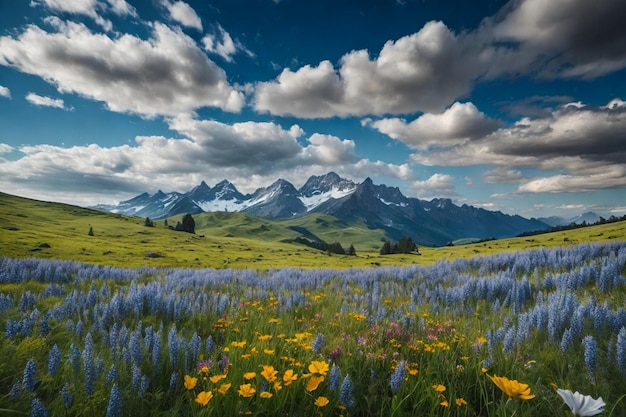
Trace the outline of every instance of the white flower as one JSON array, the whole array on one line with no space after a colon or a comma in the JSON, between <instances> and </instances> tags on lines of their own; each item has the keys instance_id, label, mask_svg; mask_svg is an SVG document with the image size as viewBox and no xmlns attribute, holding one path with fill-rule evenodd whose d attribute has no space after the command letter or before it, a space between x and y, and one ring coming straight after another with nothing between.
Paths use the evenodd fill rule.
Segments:
<instances>
[{"instance_id":1,"label":"white flower","mask_svg":"<svg viewBox=\"0 0 626 417\"><path fill-rule=\"evenodd\" d=\"M569 390L557 389L557 392L569 407L574 415L582 417L593 416L598 414L604 411L605 403L601 397L594 399L588 395L583 395L578 392L573 393Z\"/></svg>"}]
</instances>

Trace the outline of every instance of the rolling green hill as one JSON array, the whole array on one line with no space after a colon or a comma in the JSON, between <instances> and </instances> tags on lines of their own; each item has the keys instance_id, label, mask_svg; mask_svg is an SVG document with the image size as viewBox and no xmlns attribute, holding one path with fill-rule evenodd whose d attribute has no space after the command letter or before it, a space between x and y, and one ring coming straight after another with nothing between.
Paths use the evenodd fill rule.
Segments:
<instances>
[{"instance_id":1,"label":"rolling green hill","mask_svg":"<svg viewBox=\"0 0 626 417\"><path fill-rule=\"evenodd\" d=\"M626 241L626 221L529 237L496 240L459 246L435 248L419 247L420 254L379 256L378 252L385 234L381 230L369 230L364 224L347 224L330 216L317 214L295 219L271 221L241 213L205 213L195 216L196 235L171 230L161 221L156 222L154 227L145 227L144 219L101 212L69 205L32 200L0 193L0 256L20 258L30 257L73 260L107 265L132 267L145 265L170 267L251 268L260 270L279 267L332 268L366 267L379 265L430 264L444 258L450 259L492 254L497 252L567 245L592 241L617 239ZM304 237L309 240L340 241L345 248L352 244L356 248L357 256L332 255L292 242L296 237ZM175 225L181 216L168 219L169 225ZM87 235L91 226L95 236Z\"/></svg>"}]
</instances>

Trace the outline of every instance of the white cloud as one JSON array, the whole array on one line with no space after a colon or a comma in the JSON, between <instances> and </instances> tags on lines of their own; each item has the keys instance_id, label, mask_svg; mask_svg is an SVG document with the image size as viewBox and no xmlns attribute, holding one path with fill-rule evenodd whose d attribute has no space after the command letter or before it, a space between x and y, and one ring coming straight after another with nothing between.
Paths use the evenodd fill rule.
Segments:
<instances>
[{"instance_id":1,"label":"white cloud","mask_svg":"<svg viewBox=\"0 0 626 417\"><path fill-rule=\"evenodd\" d=\"M303 147L297 141L305 132L296 124L287 129L273 123L242 122L231 125L209 120L200 120L185 116L168 119L170 129L177 131L184 137L141 136L136 138L134 144L108 147L95 144L67 148L50 145L23 146L18 149L24 156L12 161L0 159L0 189L10 193L77 204L93 204L112 198L126 199L144 191L169 190L187 190L204 180L214 184L227 177L243 192L251 192L259 186L266 186L280 177L301 185L310 175L326 173L331 170L348 177L383 176L406 179L412 175L407 164L401 166L359 158L354 155L355 142L331 136L315 133L306 139L309 143ZM0 147L9 152L11 147Z\"/></svg>"},{"instance_id":2,"label":"white cloud","mask_svg":"<svg viewBox=\"0 0 626 417\"><path fill-rule=\"evenodd\" d=\"M152 24L152 38L145 40L128 34L113 38L101 33L93 33L84 25L71 22L64 22L57 18L49 18L49 22L54 24L57 32L47 32L34 25L30 25L16 38L8 36L0 37L0 65L11 66L25 73L37 75L56 87L60 93L76 93L94 100L105 102L110 110L118 112L130 112L149 117L192 112L197 108L209 106L236 112L244 105L244 96L228 83L225 72L205 56L193 40L178 29L172 29L160 23Z\"/></svg>"},{"instance_id":3,"label":"white cloud","mask_svg":"<svg viewBox=\"0 0 626 417\"><path fill-rule=\"evenodd\" d=\"M237 40L233 40L230 34L224 30L222 26L218 24L218 33L211 34L207 34L202 40L205 50L218 55L228 62L233 62L233 55L239 52L243 52L250 56L254 56L254 54L250 51Z\"/></svg>"},{"instance_id":4,"label":"white cloud","mask_svg":"<svg viewBox=\"0 0 626 417\"><path fill-rule=\"evenodd\" d=\"M413 148L426 149L431 146L444 147L463 143L469 140L480 138L494 131L498 126L498 122L489 118L477 109L471 102L465 103L456 102L441 114L426 113L409 123L399 118L388 118L366 123L392 138L403 142Z\"/></svg>"},{"instance_id":5,"label":"white cloud","mask_svg":"<svg viewBox=\"0 0 626 417\"><path fill-rule=\"evenodd\" d=\"M0 96L3 97L11 99L11 94L10 89L4 86L0 85Z\"/></svg>"},{"instance_id":6,"label":"white cloud","mask_svg":"<svg viewBox=\"0 0 626 417\"><path fill-rule=\"evenodd\" d=\"M525 178L524 177L521 171L514 169L509 169L503 166L499 166L492 170L488 171L483 174L483 178L484 182L491 184L512 184L518 183Z\"/></svg>"},{"instance_id":7,"label":"white cloud","mask_svg":"<svg viewBox=\"0 0 626 417\"><path fill-rule=\"evenodd\" d=\"M458 196L458 194L455 190L454 179L451 175L436 173L426 180L422 181L413 181L410 186L418 198L425 199L452 197Z\"/></svg>"},{"instance_id":8,"label":"white cloud","mask_svg":"<svg viewBox=\"0 0 626 417\"><path fill-rule=\"evenodd\" d=\"M595 78L626 67L626 28L622 18L626 13L626 3L622 0L607 0L599 4L594 0L520 0L506 5L494 17L486 18L476 30L454 34L443 22L429 21L417 32L399 39L387 41L376 57L371 57L368 50L357 50L346 53L336 67L326 59L317 65L308 64L294 70L285 68L275 80L257 83L254 103L256 110L277 115L289 115L306 118L318 118L413 113L417 112L438 113L455 101L469 96L474 84L484 79L525 75L544 77L562 77Z\"/></svg>"},{"instance_id":9,"label":"white cloud","mask_svg":"<svg viewBox=\"0 0 626 417\"><path fill-rule=\"evenodd\" d=\"M201 20L193 8L189 4L182 1L177 1L171 2L167 0L163 0L162 4L167 8L173 20L187 27L194 28L202 32L203 29Z\"/></svg>"},{"instance_id":10,"label":"white cloud","mask_svg":"<svg viewBox=\"0 0 626 417\"><path fill-rule=\"evenodd\" d=\"M87 16L92 18L100 26L105 30L110 32L112 29L112 22L102 17L98 11L100 9L104 9L106 6L98 0L41 0L46 7L54 11Z\"/></svg>"},{"instance_id":11,"label":"white cloud","mask_svg":"<svg viewBox=\"0 0 626 417\"><path fill-rule=\"evenodd\" d=\"M316 67L306 65L295 71L285 68L275 81L260 83L256 86L255 106L257 110L282 115L293 115L306 118L395 113L411 113L419 111L440 111L456 99L469 93L472 82L483 70L484 65L473 42L468 42L466 38L456 36L441 22L430 21L418 33L385 43L377 58L371 60L367 50L352 51L344 55L337 71L329 61L323 61Z\"/></svg>"},{"instance_id":12,"label":"white cloud","mask_svg":"<svg viewBox=\"0 0 626 417\"><path fill-rule=\"evenodd\" d=\"M517 176L520 182L519 192L570 192L626 186L626 149L623 145L623 133L626 129L626 108L618 98L605 106L597 107L581 105L573 106L567 105L553 112L547 117L534 119L522 118L509 128L502 128L484 137L446 149L414 153L411 157L414 161L425 165L454 166L495 165L501 167L487 174L486 180L493 182L511 181ZM555 175L527 180L512 167L529 167L561 172Z\"/></svg>"},{"instance_id":13,"label":"white cloud","mask_svg":"<svg viewBox=\"0 0 626 417\"><path fill-rule=\"evenodd\" d=\"M0 154L13 152L12 151L15 149L13 147L9 145L4 143L0 143Z\"/></svg>"},{"instance_id":14,"label":"white cloud","mask_svg":"<svg viewBox=\"0 0 626 417\"><path fill-rule=\"evenodd\" d=\"M26 95L26 100L35 105L40 106L47 107L51 107L63 109L65 108L63 99L54 99L45 96L41 96L31 92Z\"/></svg>"},{"instance_id":15,"label":"white cloud","mask_svg":"<svg viewBox=\"0 0 626 417\"><path fill-rule=\"evenodd\" d=\"M113 12L114 13L120 16L130 16L137 17L136 9L131 5L124 0L107 0Z\"/></svg>"}]
</instances>

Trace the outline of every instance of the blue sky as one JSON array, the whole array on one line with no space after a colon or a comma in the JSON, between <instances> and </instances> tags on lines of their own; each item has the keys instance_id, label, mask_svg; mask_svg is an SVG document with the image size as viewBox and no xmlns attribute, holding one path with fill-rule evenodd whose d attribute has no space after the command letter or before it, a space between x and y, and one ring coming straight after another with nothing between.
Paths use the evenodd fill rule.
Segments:
<instances>
[{"instance_id":1,"label":"blue sky","mask_svg":"<svg viewBox=\"0 0 626 417\"><path fill-rule=\"evenodd\" d=\"M84 205L121 201L145 191L186 191L205 180L211 187L226 177L245 193L284 177L299 188L309 176L333 172L359 182L370 176L375 182L399 187L405 195L429 200L436 197L526 217L573 216L591 210L605 216L626 214L626 25L626 3L621 0L539 0L458 2L438 0L373 1L219 0L184 1L164 0L33 0L0 3L0 191L35 198Z\"/></svg>"}]
</instances>

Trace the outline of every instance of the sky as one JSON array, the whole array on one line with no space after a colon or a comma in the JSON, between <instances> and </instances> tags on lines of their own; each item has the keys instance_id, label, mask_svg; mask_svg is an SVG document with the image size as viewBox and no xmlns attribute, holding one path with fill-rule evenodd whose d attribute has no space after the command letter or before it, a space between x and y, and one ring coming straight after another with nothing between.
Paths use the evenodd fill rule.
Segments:
<instances>
[{"instance_id":1,"label":"sky","mask_svg":"<svg viewBox=\"0 0 626 417\"><path fill-rule=\"evenodd\" d=\"M210 187L227 178L244 194L283 178L300 188L309 177L333 171L358 183L369 177L376 183L397 187L407 196L423 199L450 198L455 202L527 217L574 216L590 210L604 216L626 214L626 27L626 3L622 0L486 0L464 1L424 0L316 0L9 0L0 2L0 192L85 206L122 201L146 191L185 192L204 180Z\"/></svg>"}]
</instances>

